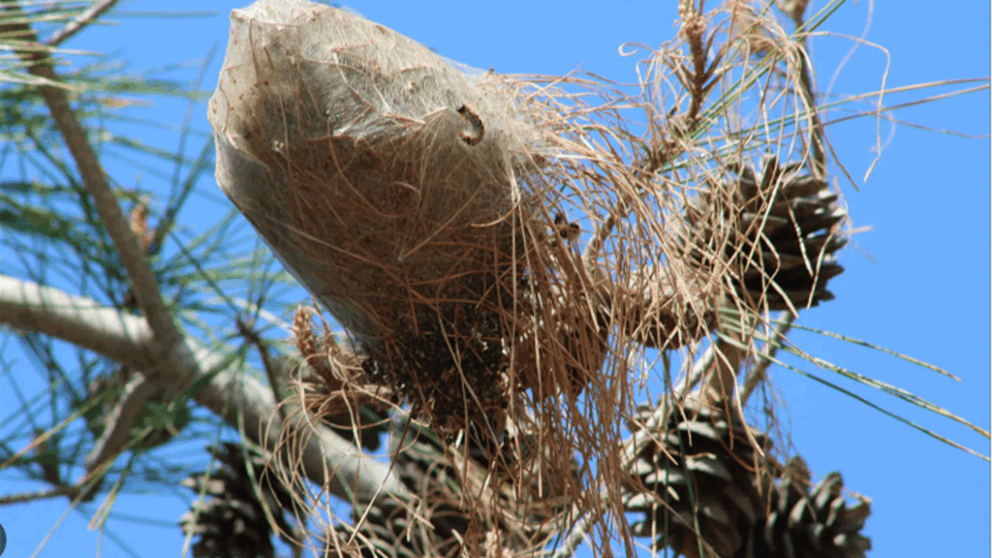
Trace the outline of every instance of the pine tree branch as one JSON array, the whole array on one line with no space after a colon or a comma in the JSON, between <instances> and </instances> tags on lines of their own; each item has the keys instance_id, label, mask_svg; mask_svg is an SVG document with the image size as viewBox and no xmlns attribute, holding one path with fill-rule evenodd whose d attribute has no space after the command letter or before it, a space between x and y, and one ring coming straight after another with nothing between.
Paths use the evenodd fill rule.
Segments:
<instances>
[{"instance_id":1,"label":"pine tree branch","mask_svg":"<svg viewBox=\"0 0 992 558\"><path fill-rule=\"evenodd\" d=\"M116 458L122 449L126 446L134 420L130 420L126 417L136 417L140 414L146 403L159 390L139 371L135 371L123 389L119 400L115 405L106 421L108 427L97 440L84 462L87 473L93 473L103 464Z\"/></svg>"},{"instance_id":2,"label":"pine tree branch","mask_svg":"<svg viewBox=\"0 0 992 558\"><path fill-rule=\"evenodd\" d=\"M153 272L141 243L132 230L115 197L101 163L89 140L89 135L70 105L68 98L53 67L48 48L35 48L42 44L26 18L3 25L1 30L19 37L21 48L14 47L15 52L28 66L27 72L43 80L38 88L75 162L85 187L92 199L117 251L130 283L131 288L157 343L146 346L154 363L170 360L167 356L184 350L183 337L165 306ZM166 383L158 376L166 372L157 366L144 368L143 373L120 399L113 413L116 419L104 432L86 459L86 468L89 473L122 450L141 408L158 389L165 390L167 396L171 396L188 385L186 377L173 378ZM0 4L0 11L16 17L28 15L18 2ZM177 355L184 361L186 355Z\"/></svg>"},{"instance_id":3,"label":"pine tree branch","mask_svg":"<svg viewBox=\"0 0 992 558\"><path fill-rule=\"evenodd\" d=\"M281 385L280 376L277 366L270 356L268 348L257 331L255 331L251 325L239 317L236 317L236 325L240 333L249 343L255 347L259 354L260 359L270 385L270 387L277 400L281 398L284 392ZM278 405L280 416L284 422L288 418L282 405Z\"/></svg>"},{"instance_id":4,"label":"pine tree branch","mask_svg":"<svg viewBox=\"0 0 992 558\"><path fill-rule=\"evenodd\" d=\"M15 47L15 51L29 67L27 71L49 85L39 85L38 88L76 164L85 187L90 195L121 259L137 301L157 338L167 347L168 342L181 337L162 301L155 277L139 241L133 232L113 193L102 165L88 138L89 134L71 107L64 89L58 85L62 82L53 68L49 52L43 49ZM4 26L7 32L17 34L24 46L40 44L37 35L26 22L15 21ZM27 15L19 5L4 3L0 8L10 15Z\"/></svg>"},{"instance_id":5,"label":"pine tree branch","mask_svg":"<svg viewBox=\"0 0 992 558\"><path fill-rule=\"evenodd\" d=\"M185 351L174 351L159 370L164 381L177 381L185 377L206 383L194 395L195 400L215 413L235 428L241 428L253 441L275 453L285 452L286 445L299 452L300 465L308 478L319 486L326 486L334 494L350 502L360 499L369 502L379 490L403 496L408 493L386 464L376 461L326 427L315 422L301 423L306 419L298 413L289 417L289 431L313 433L306 439L298 440L281 437L285 424L279 414L275 398L269 389L251 375L229 366L227 357L186 338L180 343ZM151 365L155 352L152 334L146 322L141 318L56 289L0 275L0 322L16 328L51 335L138 370Z\"/></svg>"},{"instance_id":6,"label":"pine tree branch","mask_svg":"<svg viewBox=\"0 0 992 558\"><path fill-rule=\"evenodd\" d=\"M777 325L772 336L765 345L764 349L758 358L757 362L747 373L740 394L742 407L747 402L754 391L763 379L779 348L785 340L785 336L790 330L795 317L791 312L782 312L780 317L782 321Z\"/></svg>"},{"instance_id":7,"label":"pine tree branch","mask_svg":"<svg viewBox=\"0 0 992 558\"><path fill-rule=\"evenodd\" d=\"M101 0L84 11L45 41L45 45L52 47L56 47L73 36L97 18L116 4L118 0Z\"/></svg>"},{"instance_id":8,"label":"pine tree branch","mask_svg":"<svg viewBox=\"0 0 992 558\"><path fill-rule=\"evenodd\" d=\"M11 494L0 496L0 506L11 504L24 503L30 502L38 500L55 498L65 496L75 497L79 492L79 488L75 486L59 486L53 488L37 491Z\"/></svg>"},{"instance_id":9,"label":"pine tree branch","mask_svg":"<svg viewBox=\"0 0 992 558\"><path fill-rule=\"evenodd\" d=\"M60 290L0 275L0 322L20 329L44 333L100 354L131 368L140 370L151 367L156 363L148 355L146 349L154 342L146 321L137 316L111 308L102 307L95 302L84 298L73 296Z\"/></svg>"}]
</instances>

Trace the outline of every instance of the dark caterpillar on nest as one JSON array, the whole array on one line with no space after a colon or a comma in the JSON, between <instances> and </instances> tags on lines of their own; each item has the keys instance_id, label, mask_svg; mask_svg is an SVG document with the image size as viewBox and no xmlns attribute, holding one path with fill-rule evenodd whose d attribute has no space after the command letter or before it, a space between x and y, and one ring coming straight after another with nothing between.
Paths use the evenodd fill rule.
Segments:
<instances>
[{"instance_id":1,"label":"dark caterpillar on nest","mask_svg":"<svg viewBox=\"0 0 992 558\"><path fill-rule=\"evenodd\" d=\"M460 135L461 139L468 145L475 145L482 141L485 132L485 128L481 118L475 110L470 105L462 104L455 110L469 123L471 127L470 131L463 131Z\"/></svg>"}]
</instances>

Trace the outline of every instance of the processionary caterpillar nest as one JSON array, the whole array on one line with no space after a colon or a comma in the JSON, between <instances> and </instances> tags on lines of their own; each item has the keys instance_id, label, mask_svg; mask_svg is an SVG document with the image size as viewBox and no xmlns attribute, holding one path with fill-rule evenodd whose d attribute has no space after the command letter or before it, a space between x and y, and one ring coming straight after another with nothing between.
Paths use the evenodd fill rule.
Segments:
<instances>
[{"instance_id":1,"label":"processionary caterpillar nest","mask_svg":"<svg viewBox=\"0 0 992 558\"><path fill-rule=\"evenodd\" d=\"M750 53L729 43L709 49L718 30L692 15L681 33L697 75L689 81L682 49L654 52L636 94L596 78L469 75L414 41L351 13L299 0L262 0L233 13L227 57L208 111L217 141L217 182L291 272L352 336L357 356L348 378L334 378L341 390L356 377L410 402L412 418L426 418L450 457L478 449L486 464L503 463L561 480L570 504L604 518L605 508L588 480L595 474L614 487L626 473L615 452L635 381L652 365L643 349L665 351L694 345L713 329L747 331L758 311L793 308L827 299L826 281L841 271L832 256L842 245L836 230L844 216L821 175L801 173L804 159L781 166L769 158L758 173L741 167L756 147L767 148L758 124L735 136L720 127L724 107L707 105L705 96L725 79L712 71L733 55L750 64ZM734 354L707 367L715 400L733 392L738 364L754 354L751 337L724 335ZM492 466L480 476L481 493L457 496L467 506L494 501L486 491L527 486L523 481L502 486ZM676 80L688 91L674 94L675 109L659 106ZM575 483L570 470L576 453L595 465L579 467ZM749 138L728 147L726 137ZM613 514L624 513L618 498Z\"/></svg>"},{"instance_id":2,"label":"processionary caterpillar nest","mask_svg":"<svg viewBox=\"0 0 992 558\"><path fill-rule=\"evenodd\" d=\"M524 263L533 244L535 220L549 212L538 188L522 184L539 169L531 156L541 137L517 110L515 91L495 75L468 76L416 42L356 15L322 5L289 0L263 0L232 14L231 36L218 87L210 101L209 118L217 137L217 182L293 274L337 318L367 355L364 366L371 382L389 386L441 421L483 411L499 411L507 405L508 321L520 304Z\"/></svg>"}]
</instances>

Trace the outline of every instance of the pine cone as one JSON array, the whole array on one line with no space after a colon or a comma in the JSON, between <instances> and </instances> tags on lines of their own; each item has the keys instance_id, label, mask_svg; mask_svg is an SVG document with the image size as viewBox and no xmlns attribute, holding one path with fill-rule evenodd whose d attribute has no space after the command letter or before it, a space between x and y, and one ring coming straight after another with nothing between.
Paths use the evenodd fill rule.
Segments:
<instances>
[{"instance_id":1,"label":"pine cone","mask_svg":"<svg viewBox=\"0 0 992 558\"><path fill-rule=\"evenodd\" d=\"M746 544L735 554L733 558L864 558L871 545L870 539L860 533L870 512L870 503L863 498L849 508L842 495L843 481L839 472L830 473L813 489L809 491L809 478L807 473L798 475L783 474L769 492L768 516L762 517L752 530Z\"/></svg>"},{"instance_id":2,"label":"pine cone","mask_svg":"<svg viewBox=\"0 0 992 558\"><path fill-rule=\"evenodd\" d=\"M646 518L631 525L633 536L654 537L658 550L669 545L679 554L693 558L699 558L697 538L694 533L695 526L717 557L730 557L744 545L748 534L764 509L765 499L760 495L754 482L757 460L744 426L737 421L731 426L721 412L692 401L687 401L681 412L669 412L661 427L651 425L652 408L642 408L632 429L639 430L638 422L649 427L636 433L638 439L631 471L639 486L626 495L627 512L644 513ZM769 446L766 436L752 430L752 434L760 446Z\"/></svg>"},{"instance_id":3,"label":"pine cone","mask_svg":"<svg viewBox=\"0 0 992 558\"><path fill-rule=\"evenodd\" d=\"M638 439L630 469L637 481L625 496L627 512L645 513L645 519L631 525L633 536L654 538L657 550L670 546L676 554L692 558L861 558L872 545L860 532L871 510L866 499L849 508L841 495L843 484L839 473L832 473L809 492L809 474L799 457L784 467L770 458L758 462L743 424L736 420L728 422L721 412L688 400L681 413L669 411L662 424L652 420L654 409L642 407L632 428ZM767 455L770 448L768 438L750 428L751 434ZM697 528L703 539L703 554L696 536Z\"/></svg>"},{"instance_id":4,"label":"pine cone","mask_svg":"<svg viewBox=\"0 0 992 558\"><path fill-rule=\"evenodd\" d=\"M265 510L271 514L283 538L294 532L285 517L284 510L294 510L293 499L288 491L266 473L266 458L251 450L233 443L224 443L222 448L206 448L218 460L218 465L213 472L194 475L183 481L181 485L213 498L193 503L190 511L184 514L179 521L184 533L199 536L199 540L193 544L193 557L198 558L274 558L275 552L271 539L272 529ZM263 477L260 482L256 483L246 464L246 458L250 460L254 474Z\"/></svg>"},{"instance_id":5,"label":"pine cone","mask_svg":"<svg viewBox=\"0 0 992 558\"><path fill-rule=\"evenodd\" d=\"M686 211L684 229L681 234L690 261L705 269L712 267L715 259L726 259L735 278L734 286L739 297L770 311L798 309L832 299L833 295L826 287L828 280L840 274L844 269L836 262L836 254L848 241L837 233L837 227L846 216L845 210L837 204L838 197L830 192L826 181L807 174L799 174L801 162L780 166L775 156L766 155L758 175L750 168L739 165L728 165L728 170L737 175L736 181L713 184L692 201Z\"/></svg>"}]
</instances>

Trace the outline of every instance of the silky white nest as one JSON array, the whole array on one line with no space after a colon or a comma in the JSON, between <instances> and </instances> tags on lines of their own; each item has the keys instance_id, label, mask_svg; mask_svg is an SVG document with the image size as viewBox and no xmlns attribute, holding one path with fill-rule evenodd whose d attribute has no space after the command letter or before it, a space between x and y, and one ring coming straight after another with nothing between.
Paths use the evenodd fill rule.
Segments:
<instances>
[{"instance_id":1,"label":"silky white nest","mask_svg":"<svg viewBox=\"0 0 992 558\"><path fill-rule=\"evenodd\" d=\"M467 76L417 42L352 13L300 0L260 0L246 9L233 11L230 41L218 86L209 103L209 119L215 132L217 147L216 179L223 190L262 235L290 271L361 341L373 340L416 325L410 306L418 297L444 297L451 282L495 271L494 260L513 252L514 220L508 218L523 196L516 178L527 171L526 146L536 141L536 133L515 113L514 96L494 75Z\"/></svg>"}]
</instances>

